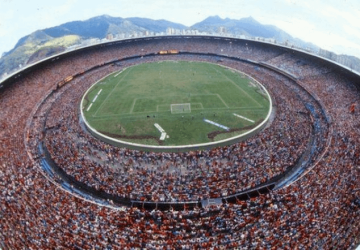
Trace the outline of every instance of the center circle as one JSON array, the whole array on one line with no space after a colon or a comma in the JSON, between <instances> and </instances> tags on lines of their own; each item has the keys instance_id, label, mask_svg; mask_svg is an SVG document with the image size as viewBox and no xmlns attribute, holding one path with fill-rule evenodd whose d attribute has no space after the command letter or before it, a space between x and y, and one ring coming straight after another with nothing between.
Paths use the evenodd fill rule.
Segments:
<instances>
[{"instance_id":1,"label":"center circle","mask_svg":"<svg viewBox=\"0 0 360 250\"><path fill-rule=\"evenodd\" d=\"M190 61L162 61L135 65L110 74L92 85L84 94L80 104L81 115L86 126L93 135L101 140L117 146L125 146L141 150L191 150L231 144L247 138L255 134L263 128L268 120L272 111L272 103L270 95L263 85L246 74L224 66L210 63Z\"/></svg>"}]
</instances>

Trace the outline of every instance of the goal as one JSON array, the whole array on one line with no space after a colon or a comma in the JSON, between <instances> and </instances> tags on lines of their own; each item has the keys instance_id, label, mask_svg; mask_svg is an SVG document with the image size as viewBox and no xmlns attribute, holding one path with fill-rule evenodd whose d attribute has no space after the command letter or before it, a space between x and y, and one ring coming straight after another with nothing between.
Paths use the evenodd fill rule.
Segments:
<instances>
[{"instance_id":1,"label":"goal","mask_svg":"<svg viewBox=\"0 0 360 250\"><path fill-rule=\"evenodd\" d=\"M191 111L190 103L184 103L180 104L171 104L171 112L172 114L183 113L190 113Z\"/></svg>"}]
</instances>

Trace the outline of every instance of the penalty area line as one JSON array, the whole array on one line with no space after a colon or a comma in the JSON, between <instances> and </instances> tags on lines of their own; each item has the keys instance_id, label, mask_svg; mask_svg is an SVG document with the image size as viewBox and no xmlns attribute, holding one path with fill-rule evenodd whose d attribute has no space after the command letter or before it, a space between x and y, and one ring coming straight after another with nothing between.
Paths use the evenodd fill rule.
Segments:
<instances>
[{"instance_id":1,"label":"penalty area line","mask_svg":"<svg viewBox=\"0 0 360 250\"><path fill-rule=\"evenodd\" d=\"M253 123L256 122L250 119L234 113L232 114L238 117Z\"/></svg>"}]
</instances>

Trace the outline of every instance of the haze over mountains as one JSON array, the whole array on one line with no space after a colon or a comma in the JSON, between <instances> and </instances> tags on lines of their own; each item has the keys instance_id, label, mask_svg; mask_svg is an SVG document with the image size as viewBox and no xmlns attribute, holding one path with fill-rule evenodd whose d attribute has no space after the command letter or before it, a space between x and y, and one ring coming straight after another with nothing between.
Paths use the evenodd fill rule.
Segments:
<instances>
[{"instance_id":1,"label":"haze over mountains","mask_svg":"<svg viewBox=\"0 0 360 250\"><path fill-rule=\"evenodd\" d=\"M223 19L218 16L211 16L201 22L195 24L191 27L203 32L214 33L218 32L220 27L224 27L226 30L226 32L236 35L244 35L248 37L258 37L270 39L273 39L279 42L291 41L291 44L295 44L314 49L318 49L318 47L309 43L307 43L299 39L294 38L287 33L283 31L275 26L271 25L264 25L258 22L252 17L244 18L237 20L227 18Z\"/></svg>"},{"instance_id":2,"label":"haze over mountains","mask_svg":"<svg viewBox=\"0 0 360 250\"><path fill-rule=\"evenodd\" d=\"M13 71L17 70L27 64L64 51L69 47L84 44L82 45L98 42L103 39L117 39L149 35L165 35L170 30L174 34L195 34L207 33L210 34L231 34L236 36L253 37L259 37L282 43L288 43L303 48L318 52L319 48L312 44L293 37L275 26L261 24L251 17L236 20L227 18L223 19L217 16L212 16L190 27L177 23L170 22L165 20L154 20L146 18L140 18L136 17L130 18L113 17L106 15L91 18L85 21L75 21L66 23L58 26L36 31L20 39L12 50L3 54L0 60L0 79ZM360 59L346 56L346 60L343 60L349 65L360 65ZM327 57L339 57L335 54L327 51L323 53Z\"/></svg>"}]
</instances>

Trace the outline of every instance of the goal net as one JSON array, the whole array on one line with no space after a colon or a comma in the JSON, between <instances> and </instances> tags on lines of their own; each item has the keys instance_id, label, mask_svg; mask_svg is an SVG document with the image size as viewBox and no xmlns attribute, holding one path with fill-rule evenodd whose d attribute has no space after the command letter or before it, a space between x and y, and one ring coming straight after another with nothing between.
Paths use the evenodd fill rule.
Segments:
<instances>
[{"instance_id":1,"label":"goal net","mask_svg":"<svg viewBox=\"0 0 360 250\"><path fill-rule=\"evenodd\" d=\"M180 104L171 104L171 112L172 114L183 113L189 113L191 112L190 103L184 103Z\"/></svg>"}]
</instances>

